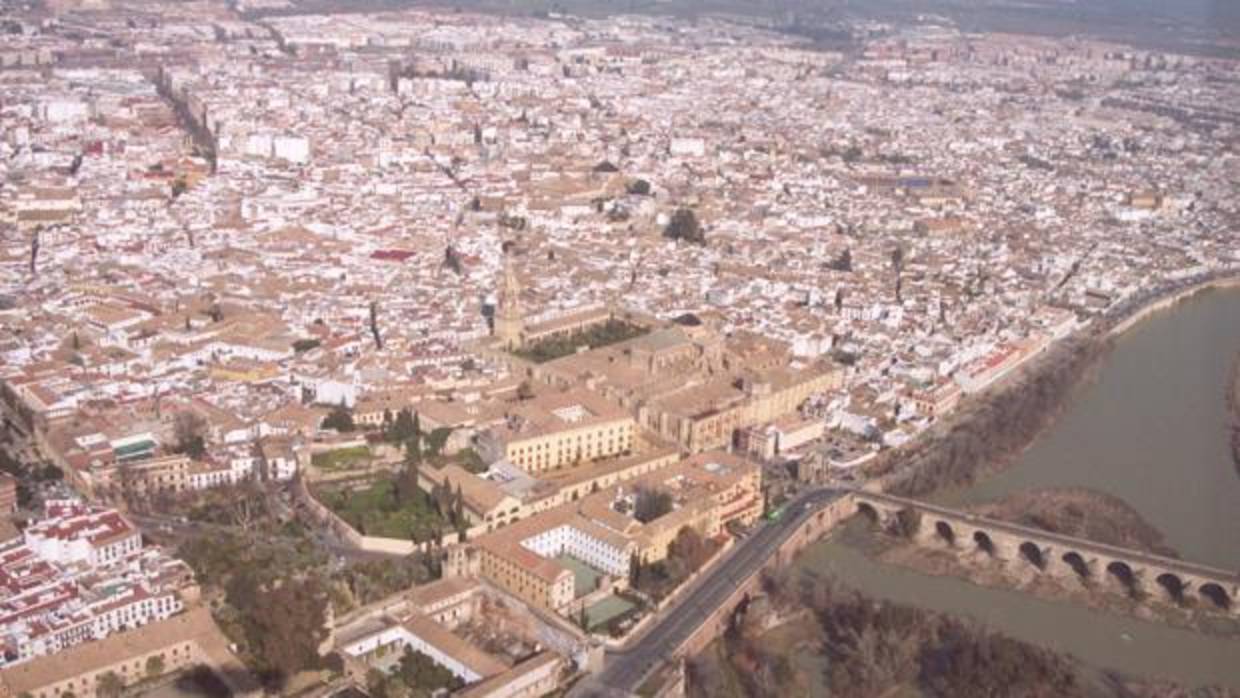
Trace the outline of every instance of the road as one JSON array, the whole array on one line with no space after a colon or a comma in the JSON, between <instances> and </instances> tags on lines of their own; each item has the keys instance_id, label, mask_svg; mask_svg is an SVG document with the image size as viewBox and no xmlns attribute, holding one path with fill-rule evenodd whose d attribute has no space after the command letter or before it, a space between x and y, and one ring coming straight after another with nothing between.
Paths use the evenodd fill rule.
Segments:
<instances>
[{"instance_id":1,"label":"road","mask_svg":"<svg viewBox=\"0 0 1240 698\"><path fill-rule=\"evenodd\" d=\"M845 490L823 489L809 492L797 498L786 507L784 515L778 521L767 522L738 544L716 569L708 573L680 601L675 603L635 645L624 652L612 656L603 672L571 694L575 698L632 694L643 680L664 661L670 658L736 588L739 583L764 565L786 539L811 515L827 504L844 495Z\"/></svg>"}]
</instances>

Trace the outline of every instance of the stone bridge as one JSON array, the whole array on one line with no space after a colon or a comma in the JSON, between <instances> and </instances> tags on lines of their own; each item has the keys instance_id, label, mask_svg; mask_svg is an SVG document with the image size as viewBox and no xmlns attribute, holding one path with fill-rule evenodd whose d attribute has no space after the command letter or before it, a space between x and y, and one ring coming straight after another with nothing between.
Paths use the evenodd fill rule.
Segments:
<instances>
[{"instance_id":1,"label":"stone bridge","mask_svg":"<svg viewBox=\"0 0 1240 698\"><path fill-rule=\"evenodd\" d=\"M1040 572L1067 579L1075 579L1136 598L1158 595L1180 605L1199 599L1202 606L1213 611L1240 617L1240 574L1194 563L1050 532L890 495L859 490L852 493L857 511L879 525L900 527L901 521L907 521L906 530L917 524L913 536L920 544L942 546L962 552L974 552L1014 564L1030 564Z\"/></svg>"}]
</instances>

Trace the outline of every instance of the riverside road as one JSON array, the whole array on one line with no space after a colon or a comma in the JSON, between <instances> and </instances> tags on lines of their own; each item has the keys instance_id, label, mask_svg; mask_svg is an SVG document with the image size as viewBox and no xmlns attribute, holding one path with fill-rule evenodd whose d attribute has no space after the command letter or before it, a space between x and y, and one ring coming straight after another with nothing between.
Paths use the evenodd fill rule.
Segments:
<instances>
[{"instance_id":1,"label":"riverside road","mask_svg":"<svg viewBox=\"0 0 1240 698\"><path fill-rule=\"evenodd\" d=\"M806 519L824 506L846 494L845 490L821 489L809 492L792 501L778 520L766 522L738 544L734 550L668 611L628 650L611 656L604 671L572 694L576 698L632 694L660 663L670 658L726 599L736 588L738 584L764 565L779 548Z\"/></svg>"}]
</instances>

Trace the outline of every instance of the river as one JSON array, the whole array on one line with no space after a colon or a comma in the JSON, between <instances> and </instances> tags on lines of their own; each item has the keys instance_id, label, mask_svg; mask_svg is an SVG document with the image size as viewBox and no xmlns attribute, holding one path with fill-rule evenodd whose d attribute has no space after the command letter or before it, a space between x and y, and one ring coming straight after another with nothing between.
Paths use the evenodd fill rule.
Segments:
<instances>
[{"instance_id":1,"label":"river","mask_svg":"<svg viewBox=\"0 0 1240 698\"><path fill-rule=\"evenodd\" d=\"M1186 559L1227 569L1240 569L1240 480L1232 461L1226 429L1230 421L1225 390L1231 364L1240 348L1240 289L1206 290L1144 321L1118 338L1114 350L1104 361L1095 381L1082 386L1061 418L1008 469L962 492L952 492L939 499L953 505L995 499L1011 492L1054 486L1076 486L1105 491L1122 498L1165 535L1166 541Z\"/></svg>"},{"instance_id":2,"label":"river","mask_svg":"<svg viewBox=\"0 0 1240 698\"><path fill-rule=\"evenodd\" d=\"M938 499L949 504L976 503L1022 490L1066 486L1097 489L1121 497L1164 534L1167 543L1186 559L1229 569L1240 569L1240 481L1232 462L1227 440L1228 415L1224 391L1230 363L1240 348L1240 288L1205 291L1147 319L1120 337L1092 380L1078 387L1062 416L1009 469L966 490L946 493ZM959 579L933 577L872 561L844 534L808 549L797 565L830 572L846 583L875 596L974 618L1010 635L1071 653L1093 665L1136 675L1162 676L1194 686L1217 683L1240 689L1240 639L1227 640L1070 604L1043 600L1021 593L979 587Z\"/></svg>"}]
</instances>

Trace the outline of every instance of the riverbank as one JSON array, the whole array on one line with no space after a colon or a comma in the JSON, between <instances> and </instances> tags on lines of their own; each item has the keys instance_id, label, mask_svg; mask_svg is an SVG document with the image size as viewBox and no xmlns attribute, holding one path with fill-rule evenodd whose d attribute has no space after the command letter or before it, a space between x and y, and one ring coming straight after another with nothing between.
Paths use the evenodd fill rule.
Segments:
<instances>
[{"instance_id":1,"label":"riverbank","mask_svg":"<svg viewBox=\"0 0 1240 698\"><path fill-rule=\"evenodd\" d=\"M996 500L1020 491L1047 488L1086 488L1116 495L1154 525L1185 559L1225 569L1240 569L1240 549L1233 544L1240 534L1240 518L1235 517L1235 502L1240 500L1240 488L1229 437L1233 420L1225 400L1240 341L1240 286L1187 294L1170 311L1149 315L1146 323L1113 341L1104 358L1084 377L1063 408L1037 438L991 475L962 487L935 493L932 501L955 508Z\"/></svg>"},{"instance_id":2,"label":"riverbank","mask_svg":"<svg viewBox=\"0 0 1240 698\"><path fill-rule=\"evenodd\" d=\"M1003 471L1056 422L1069 405L1071 395L1094 375L1094 370L1120 336L1164 310L1169 309L1211 289L1240 288L1240 276L1234 273L1151 293L1146 301L1125 301L1125 307L1098 318L1090 325L1059 341L1008 378L966 403L961 409L905 447L882 454L867 470L880 490L911 497L927 497L943 490L971 485L980 478ZM1240 450L1240 434L1236 435L1236 448Z\"/></svg>"},{"instance_id":3,"label":"riverbank","mask_svg":"<svg viewBox=\"0 0 1240 698\"><path fill-rule=\"evenodd\" d=\"M892 599L825 570L805 569L801 562L764 580L763 592L735 617L732 630L689 661L686 670L687 695L696 698L737 698L755 696L824 695L951 698L986 695L1049 695L1078 698L1122 698L1183 696L1240 697L1240 693L1218 686L1202 687L1212 681L1201 676L1185 681L1100 668L1053 644L1033 643L1016 639L956 613L930 610ZM1161 673L1158 666L1144 665L1155 673Z\"/></svg>"},{"instance_id":4,"label":"riverbank","mask_svg":"<svg viewBox=\"0 0 1240 698\"><path fill-rule=\"evenodd\" d=\"M1118 337L1152 316L1164 310L1172 308L1178 304L1191 298L1199 293L1213 289L1220 289L1240 287L1240 276L1223 276L1179 289L1169 293L1161 294L1116 322L1107 332L1108 337Z\"/></svg>"},{"instance_id":5,"label":"riverbank","mask_svg":"<svg viewBox=\"0 0 1240 698\"><path fill-rule=\"evenodd\" d=\"M1233 463L1236 469L1237 476L1240 476L1240 351L1233 361L1227 385L1227 400L1228 410L1231 418L1230 433L1230 445Z\"/></svg>"},{"instance_id":6,"label":"riverbank","mask_svg":"<svg viewBox=\"0 0 1240 698\"><path fill-rule=\"evenodd\" d=\"M1072 392L1090 377L1094 368L1109 350L1110 340L1087 334L1063 339L1003 382L980 395L906 449L894 452L886 459L887 471L880 474L878 488L905 497L925 497L946 489L972 485L978 478L1001 471L1053 424L1069 403Z\"/></svg>"}]
</instances>

